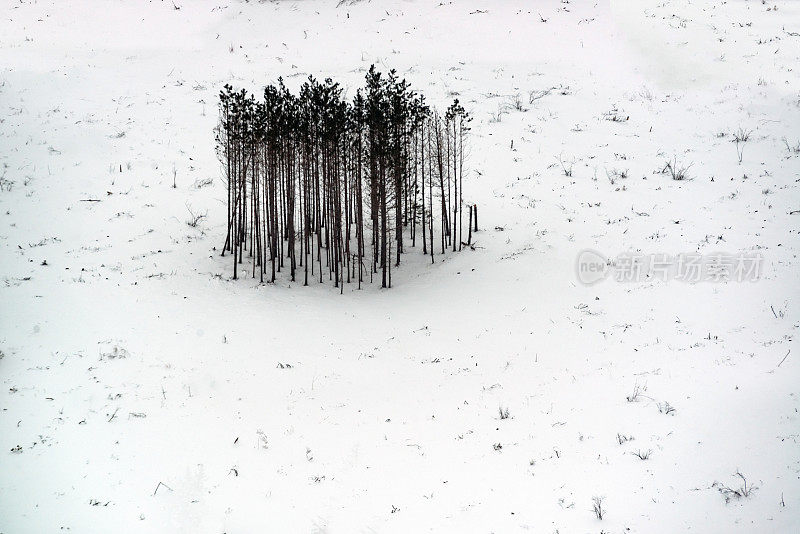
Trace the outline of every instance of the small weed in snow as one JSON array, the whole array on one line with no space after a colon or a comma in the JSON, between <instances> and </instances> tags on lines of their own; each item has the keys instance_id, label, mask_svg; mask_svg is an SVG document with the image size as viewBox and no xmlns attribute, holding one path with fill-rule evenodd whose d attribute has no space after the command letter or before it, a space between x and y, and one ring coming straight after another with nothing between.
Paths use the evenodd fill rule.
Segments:
<instances>
[{"instance_id":1,"label":"small weed in snow","mask_svg":"<svg viewBox=\"0 0 800 534\"><path fill-rule=\"evenodd\" d=\"M742 482L741 486L737 488L730 487L720 482L716 481L712 484L721 494L725 498L725 502L728 503L733 499L748 498L758 487L752 485L748 485L747 479L742 473L737 470L734 476L739 477Z\"/></svg>"},{"instance_id":2,"label":"small weed in snow","mask_svg":"<svg viewBox=\"0 0 800 534\"><path fill-rule=\"evenodd\" d=\"M200 189L204 187L209 186L213 184L213 179L211 178L206 178L204 179L199 179L194 182L193 187L196 189Z\"/></svg>"},{"instance_id":3,"label":"small weed in snow","mask_svg":"<svg viewBox=\"0 0 800 534\"><path fill-rule=\"evenodd\" d=\"M563 159L563 154L560 154L557 159L562 169L562 173L567 177L571 177L573 173L573 168L575 161L574 159L567 161Z\"/></svg>"},{"instance_id":4,"label":"small weed in snow","mask_svg":"<svg viewBox=\"0 0 800 534\"><path fill-rule=\"evenodd\" d=\"M603 507L603 502L606 497L600 496L594 496L592 499L593 507L593 511L598 519L602 520L606 512Z\"/></svg>"},{"instance_id":5,"label":"small weed in snow","mask_svg":"<svg viewBox=\"0 0 800 534\"><path fill-rule=\"evenodd\" d=\"M742 163L743 155L744 144L749 140L750 134L753 132L750 130L745 130L741 127L739 127L738 130L733 133L733 138L732 140L735 144L737 152L738 160L740 164Z\"/></svg>"},{"instance_id":6,"label":"small weed in snow","mask_svg":"<svg viewBox=\"0 0 800 534\"><path fill-rule=\"evenodd\" d=\"M786 137L783 137L782 140L784 143L788 152L795 155L800 155L800 141L798 141L793 145L790 144Z\"/></svg>"},{"instance_id":7,"label":"small weed in snow","mask_svg":"<svg viewBox=\"0 0 800 534\"><path fill-rule=\"evenodd\" d=\"M640 385L636 384L631 394L626 397L627 402L631 403L634 402L638 402L641 395L641 390Z\"/></svg>"},{"instance_id":8,"label":"small weed in snow","mask_svg":"<svg viewBox=\"0 0 800 534\"><path fill-rule=\"evenodd\" d=\"M676 156L671 161L667 161L661 171L662 174L669 174L673 180L680 181L688 179L688 171L694 163L685 164L679 161Z\"/></svg>"},{"instance_id":9,"label":"small weed in snow","mask_svg":"<svg viewBox=\"0 0 800 534\"><path fill-rule=\"evenodd\" d=\"M624 122L628 120L629 116L623 114L614 106L610 111L603 113L603 119L613 122Z\"/></svg>"},{"instance_id":10,"label":"small weed in snow","mask_svg":"<svg viewBox=\"0 0 800 534\"><path fill-rule=\"evenodd\" d=\"M552 90L552 88L548 89L542 90L533 90L529 92L528 97L528 103L531 104L549 94Z\"/></svg>"},{"instance_id":11,"label":"small weed in snow","mask_svg":"<svg viewBox=\"0 0 800 534\"><path fill-rule=\"evenodd\" d=\"M101 360L104 359L112 360L117 359L123 359L128 357L129 353L126 349L116 345L108 352L101 352Z\"/></svg>"},{"instance_id":12,"label":"small weed in snow","mask_svg":"<svg viewBox=\"0 0 800 534\"><path fill-rule=\"evenodd\" d=\"M632 436L626 436L622 434L618 433L617 434L617 440L620 445L621 445L629 441L633 441L634 439L635 438L631 435Z\"/></svg>"},{"instance_id":13,"label":"small weed in snow","mask_svg":"<svg viewBox=\"0 0 800 534\"><path fill-rule=\"evenodd\" d=\"M620 170L615 168L610 171L606 169L606 174L609 181L611 185L615 185L617 179L626 179L629 173L628 169Z\"/></svg>"},{"instance_id":14,"label":"small weed in snow","mask_svg":"<svg viewBox=\"0 0 800 534\"><path fill-rule=\"evenodd\" d=\"M734 142L747 142L753 130L745 130L740 126L733 134L733 138Z\"/></svg>"},{"instance_id":15,"label":"small weed in snow","mask_svg":"<svg viewBox=\"0 0 800 534\"><path fill-rule=\"evenodd\" d=\"M512 95L510 99L509 105L515 110L521 112L526 112L527 110L523 105L522 97L520 93L515 93L517 94Z\"/></svg>"},{"instance_id":16,"label":"small weed in snow","mask_svg":"<svg viewBox=\"0 0 800 534\"><path fill-rule=\"evenodd\" d=\"M206 218L208 212L201 214L195 214L191 207L187 202L186 207L189 212L189 217L187 220L187 225L193 228L196 228L202 220Z\"/></svg>"},{"instance_id":17,"label":"small weed in snow","mask_svg":"<svg viewBox=\"0 0 800 534\"><path fill-rule=\"evenodd\" d=\"M6 178L7 169L9 167L7 163L3 163L3 171L1 176L0 174L0 191L4 191L9 192L12 190L14 183L15 182Z\"/></svg>"},{"instance_id":18,"label":"small weed in snow","mask_svg":"<svg viewBox=\"0 0 800 534\"><path fill-rule=\"evenodd\" d=\"M498 106L498 109L496 113L492 113L490 114L491 116L489 122L492 123L501 123L502 121L502 117L506 112L503 106Z\"/></svg>"},{"instance_id":19,"label":"small weed in snow","mask_svg":"<svg viewBox=\"0 0 800 534\"><path fill-rule=\"evenodd\" d=\"M671 407L670 403L665 401L664 403L658 403L658 406L659 412L668 415L673 415L676 413L676 409L672 406Z\"/></svg>"},{"instance_id":20,"label":"small weed in snow","mask_svg":"<svg viewBox=\"0 0 800 534\"><path fill-rule=\"evenodd\" d=\"M259 429L256 433L258 437L257 443L258 443L260 448L267 449L268 449L268 439L266 435L263 431Z\"/></svg>"}]
</instances>

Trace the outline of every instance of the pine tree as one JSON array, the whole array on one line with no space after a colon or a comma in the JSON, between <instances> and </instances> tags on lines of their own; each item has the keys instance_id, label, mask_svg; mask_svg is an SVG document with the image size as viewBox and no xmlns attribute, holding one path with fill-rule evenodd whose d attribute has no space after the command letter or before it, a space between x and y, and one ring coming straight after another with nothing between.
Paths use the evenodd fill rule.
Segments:
<instances>
[{"instance_id":1,"label":"pine tree","mask_svg":"<svg viewBox=\"0 0 800 534\"><path fill-rule=\"evenodd\" d=\"M456 99L442 117L427 106L424 99L393 71L384 76L372 66L366 76L366 87L357 91L351 103L345 100L341 86L330 79L307 78L295 97L281 79L264 89L263 100L257 101L253 95L225 84L220 94L219 120L214 135L227 189L226 235L222 253L232 252L235 278L246 254L251 259L252 277L264 282L267 271L271 283L287 265L291 282L297 280L297 269L302 268L304 286L316 275L322 283L325 274L341 292L356 279L360 290L368 267L371 278L380 271L381 287L391 287L392 263L399 267L406 245L406 232L410 233L410 246L415 248L418 222L422 228L423 255L429 252L434 263L434 190L441 205L440 219L442 254L446 243L460 251L462 243L464 146L469 118ZM471 242L473 211L477 226L477 206L470 206L469 238ZM370 253L365 244L370 235Z\"/></svg>"}]
</instances>

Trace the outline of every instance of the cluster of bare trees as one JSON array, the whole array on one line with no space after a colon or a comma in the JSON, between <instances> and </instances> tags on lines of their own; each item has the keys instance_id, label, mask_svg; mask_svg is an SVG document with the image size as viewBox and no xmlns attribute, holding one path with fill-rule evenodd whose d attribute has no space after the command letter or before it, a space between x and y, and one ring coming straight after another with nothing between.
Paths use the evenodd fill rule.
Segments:
<instances>
[{"instance_id":1,"label":"cluster of bare trees","mask_svg":"<svg viewBox=\"0 0 800 534\"><path fill-rule=\"evenodd\" d=\"M382 287L391 287L391 268L400 264L401 253L421 241L423 253L435 260L435 249L456 251L471 243L473 230L477 230L477 206L465 205L463 187L465 150L470 118L456 99L442 116L392 71L386 77L372 67L366 77L366 87L358 90L351 102L344 99L342 87L328 79L321 83L309 76L296 97L282 84L266 87L262 100L226 85L220 95L220 115L216 141L227 184L227 232L223 251L233 255L233 278L248 264L253 275L274 282L277 273L288 268L292 282L302 275L305 286L311 278L332 280L343 291L344 283L361 283L380 274ZM461 211L468 209L467 221Z\"/></svg>"}]
</instances>

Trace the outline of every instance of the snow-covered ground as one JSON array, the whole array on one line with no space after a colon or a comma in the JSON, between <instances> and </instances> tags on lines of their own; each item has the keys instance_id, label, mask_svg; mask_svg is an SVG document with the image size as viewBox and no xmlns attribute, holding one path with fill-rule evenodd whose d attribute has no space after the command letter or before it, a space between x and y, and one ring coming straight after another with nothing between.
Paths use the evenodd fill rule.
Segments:
<instances>
[{"instance_id":1,"label":"snow-covered ground","mask_svg":"<svg viewBox=\"0 0 800 534\"><path fill-rule=\"evenodd\" d=\"M800 287L800 4L791 1L491 2L486 0L357 2L117 1L6 1L0 17L0 533L485 532L635 533L800 532L800 351L797 346ZM225 194L213 145L217 93L224 82L257 90L281 76L294 88L310 73L357 87L371 63L397 70L441 108L457 95L474 116L467 198L481 206L477 247L430 263L413 251L394 274L392 290L346 288L342 296L330 285L259 285L248 277L232 282L229 258L218 256L224 238ZM612 259L621 253L760 253L764 263L756 282L604 281L587 287L576 277L576 257L587 247ZM685 181L662 173L668 160L689 167ZM208 214L196 229L187 225L189 211ZM594 497L604 497L602 521L592 510ZM743 486L746 480L749 496L724 495ZM749 140L732 142L740 128Z\"/></svg>"}]
</instances>

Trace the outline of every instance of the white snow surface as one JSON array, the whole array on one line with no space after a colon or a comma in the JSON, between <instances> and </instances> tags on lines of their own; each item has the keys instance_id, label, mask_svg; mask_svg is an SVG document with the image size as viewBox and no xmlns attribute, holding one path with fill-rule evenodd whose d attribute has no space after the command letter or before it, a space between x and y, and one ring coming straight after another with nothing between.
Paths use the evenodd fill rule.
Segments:
<instances>
[{"instance_id":1,"label":"white snow surface","mask_svg":"<svg viewBox=\"0 0 800 534\"><path fill-rule=\"evenodd\" d=\"M335 2L6 0L0 16L0 533L510 532L577 533L800 533L800 351L797 347L800 240L800 4L786 0L593 2L484 0ZM465 198L480 205L476 248L429 261L418 249L405 255L392 289L293 285L285 275L274 285L231 279L230 257L219 257L225 229L225 191L214 149L217 93L224 83L257 91L281 77L294 89L309 75L341 81L352 94L371 64L396 69L441 109L456 95L474 116ZM664 253L761 252L765 262L758 282L696 283L657 280L584 286L576 279L575 258L586 247L613 257L620 252ZM690 166L688 180L675 181L660 171L674 158ZM754 491L727 502L719 486L740 487L739 471ZM732 134L739 128L752 132L739 160ZM207 215L196 229L187 225L188 208ZM602 521L591 511L594 496L604 497ZM574 170L565 177L558 156Z\"/></svg>"}]
</instances>

